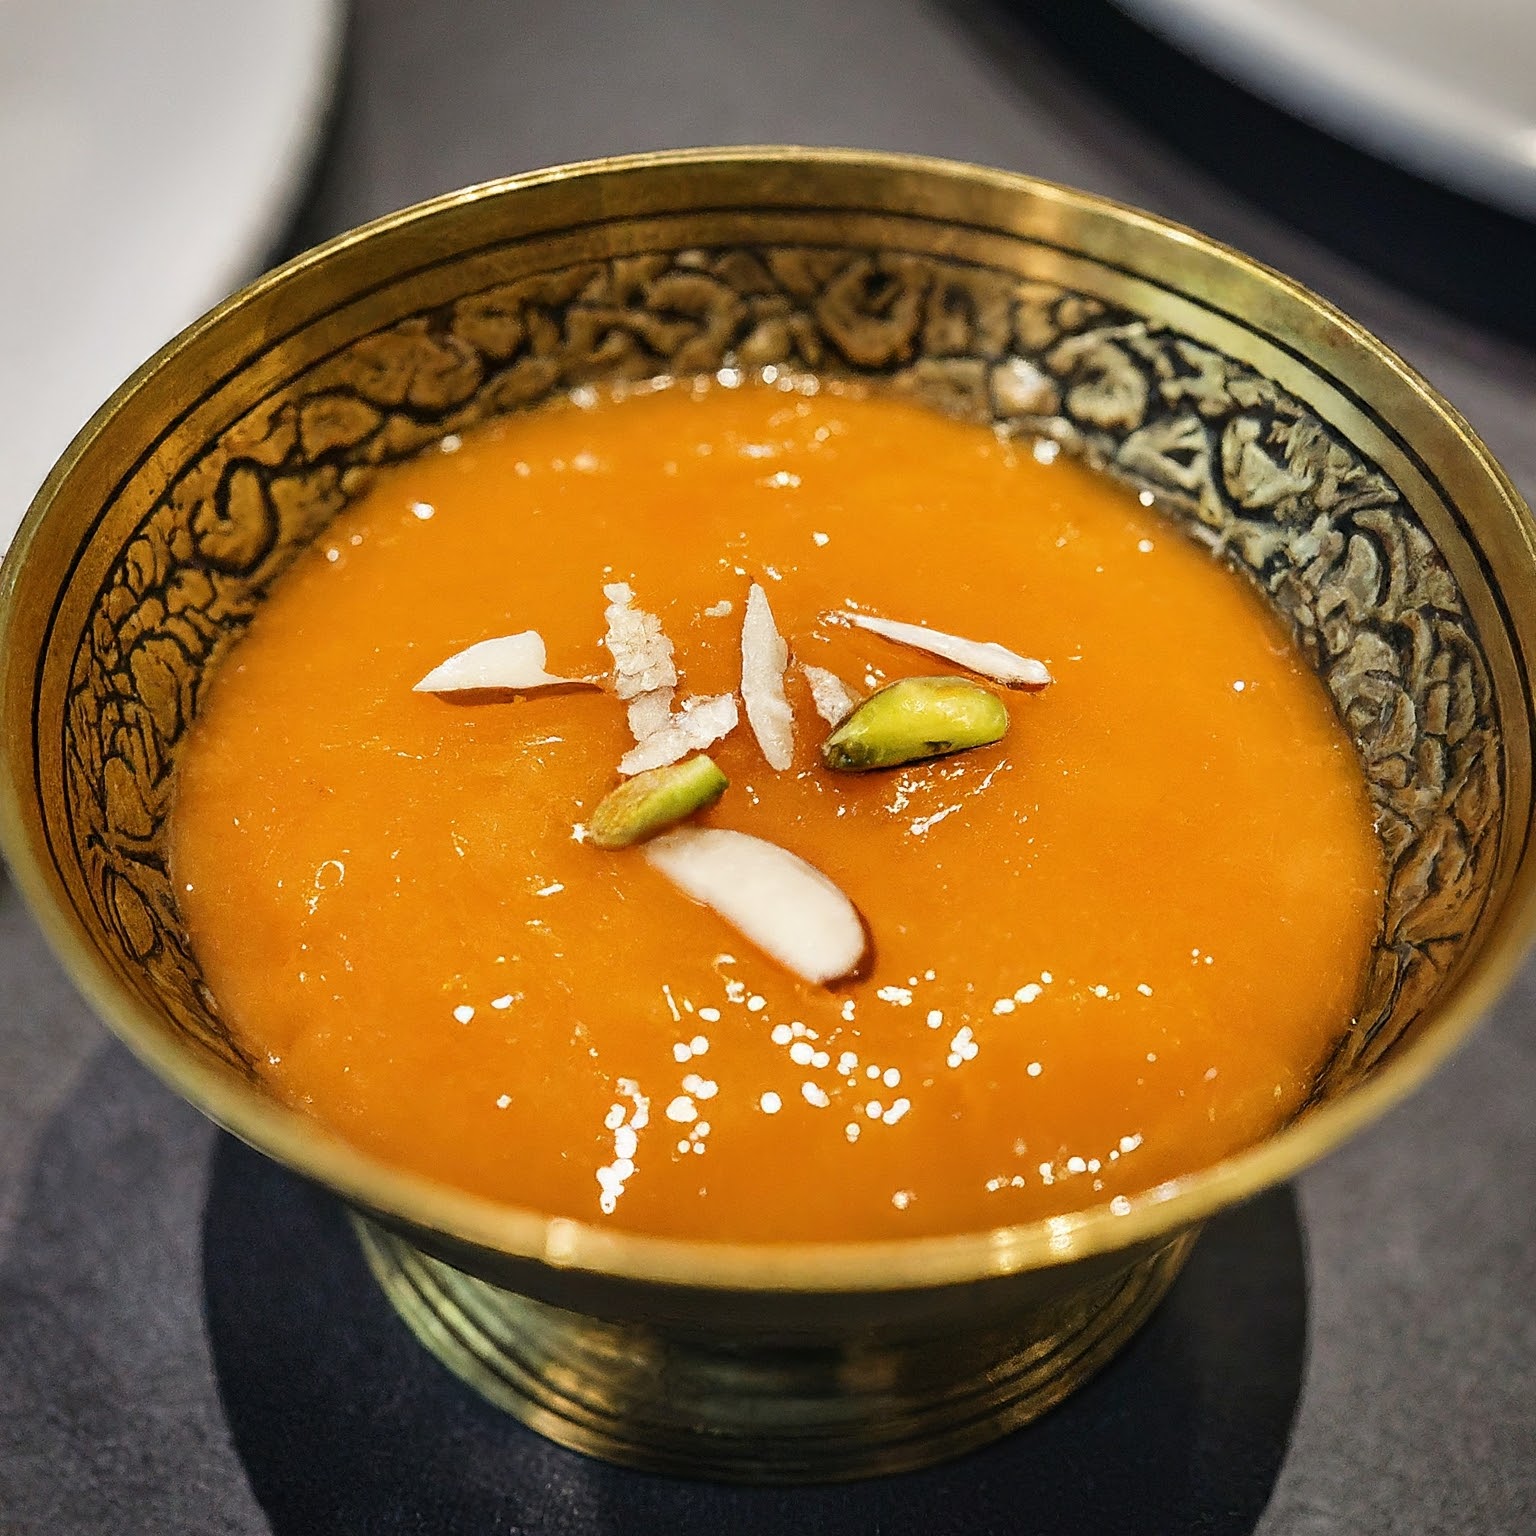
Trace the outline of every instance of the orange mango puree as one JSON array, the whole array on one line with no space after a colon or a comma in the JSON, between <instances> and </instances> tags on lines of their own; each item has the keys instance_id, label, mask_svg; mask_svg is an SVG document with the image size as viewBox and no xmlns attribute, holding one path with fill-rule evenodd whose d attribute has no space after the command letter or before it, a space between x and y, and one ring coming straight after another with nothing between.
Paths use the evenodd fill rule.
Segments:
<instances>
[{"instance_id":1,"label":"orange mango puree","mask_svg":"<svg viewBox=\"0 0 1536 1536\"><path fill-rule=\"evenodd\" d=\"M172 860L186 919L209 983L276 1094L383 1159L508 1203L646 1233L740 1240L859 1239L986 1229L1130 1196L1252 1144L1292 1114L1351 1016L1380 909L1382 872L1361 770L1320 686L1253 592L1133 494L1081 466L895 399L756 385L669 389L512 417L387 472L282 579L218 675L181 763ZM903 769L840 776L820 764L821 722L797 667L787 678L797 738L791 770L769 769L746 722L710 750L731 786L702 820L780 842L825 871L858 905L875 940L872 973L834 990L799 982L628 850L598 851L578 831L631 742L623 705L599 690L459 702L411 691L430 667L479 639L535 628L547 640L550 672L605 674L603 583L626 581L675 643L683 695L737 688L743 600L759 579L794 655L860 686L956 669L819 617L848 603L1041 657L1057 680L1042 694L1004 693L1012 725L997 745Z\"/></svg>"}]
</instances>

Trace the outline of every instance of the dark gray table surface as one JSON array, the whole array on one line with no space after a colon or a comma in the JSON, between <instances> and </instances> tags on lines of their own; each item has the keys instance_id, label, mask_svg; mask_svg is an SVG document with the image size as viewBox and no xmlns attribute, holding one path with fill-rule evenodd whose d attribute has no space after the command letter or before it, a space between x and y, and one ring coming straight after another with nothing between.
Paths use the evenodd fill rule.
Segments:
<instances>
[{"instance_id":1,"label":"dark gray table surface","mask_svg":"<svg viewBox=\"0 0 1536 1536\"><path fill-rule=\"evenodd\" d=\"M329 1205L300 1186L251 1163L112 1044L71 991L12 887L0 872L0 1533L424 1531L563 1531L763 1529L1068 1531L1087 1528L1056 1492L1049 1508L1021 1493L1026 1463L976 1462L990 1501L967 1505L930 1477L808 1503L720 1501L641 1479L616 1484L503 1431L394 1338L386 1319L348 1354L322 1346L326 1310L361 1306ZM938 153L1044 175L1171 215L1241 247L1322 291L1394 345L1473 420L1528 497L1536 495L1536 355L1395 290L1273 218L1124 115L1005 12L897 0L539 4L491 0L440 6L361 0L352 13L346 75L298 239L317 238L434 192L536 165L646 148L725 142L827 143ZM1260 1531L1265 1536L1536 1531L1536 972L1531 966L1471 1042L1418 1096L1276 1197L1217 1231L1197 1286L1294 1343L1290 1389L1274 1361L1213 1343L1179 1315L1082 1411L1151 1421L1160 1411L1159 1349L1183 1354L1177 1409L1201 1430L1189 1500L1107 1503L1092 1529ZM1260 1484L1223 1477L1223 1425L1268 1402ZM318 1379L301 1405L262 1396L260 1375L287 1347ZM432 1420L375 1445L358 1428L343 1454L326 1437L338 1418L388 1424L410 1411ZM313 1492L327 1479L389 1490L369 1501ZM284 1323L300 1305L317 1308L307 1342ZM299 1304L297 1281L314 1270L321 1295ZM431 1474L411 1458L435 1434Z\"/></svg>"}]
</instances>

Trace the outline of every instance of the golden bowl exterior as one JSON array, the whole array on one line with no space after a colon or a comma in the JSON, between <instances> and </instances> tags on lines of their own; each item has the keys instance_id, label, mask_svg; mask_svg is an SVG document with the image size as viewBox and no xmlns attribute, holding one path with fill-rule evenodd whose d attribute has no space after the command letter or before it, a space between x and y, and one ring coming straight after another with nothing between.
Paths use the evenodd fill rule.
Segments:
<instances>
[{"instance_id":1,"label":"golden bowl exterior","mask_svg":"<svg viewBox=\"0 0 1536 1536\"><path fill-rule=\"evenodd\" d=\"M1292 1173L1409 1091L1459 1039L1511 976L1532 926L1530 667L1536 628L1531 515L1467 425L1399 359L1312 294L1192 232L1082 194L998 172L896 156L770 148L646 156L538 173L440 198L335 240L260 281L188 330L124 386L75 441L40 493L0 574L0 845L78 985L112 1026L177 1090L251 1144L336 1190L367 1216L365 1251L412 1327L468 1379L566 1443L641 1465L757 1479L846 1476L919 1464L996 1434L1048 1406L1097 1365L1156 1303L1204 1216ZM1387 908L1358 1025L1340 1045L1302 1118L1256 1148L1128 1202L991 1233L869 1244L733 1245L648 1238L497 1205L395 1170L268 1098L198 973L165 872L164 839L177 748L196 713L204 678L292 558L384 466L480 421L586 384L727 369L786 369L872 380L1006 430L1045 435L1143 489L1258 586L1313 662L1362 753L1389 869Z\"/></svg>"}]
</instances>

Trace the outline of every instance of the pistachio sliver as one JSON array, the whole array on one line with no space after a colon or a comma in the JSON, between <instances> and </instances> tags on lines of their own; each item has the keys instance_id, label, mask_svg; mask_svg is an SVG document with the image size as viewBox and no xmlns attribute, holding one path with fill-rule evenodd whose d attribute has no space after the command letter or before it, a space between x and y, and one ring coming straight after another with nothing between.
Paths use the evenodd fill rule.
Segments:
<instances>
[{"instance_id":1,"label":"pistachio sliver","mask_svg":"<svg viewBox=\"0 0 1536 1536\"><path fill-rule=\"evenodd\" d=\"M683 820L717 801L728 785L728 779L708 755L701 753L684 761L653 768L635 775L606 795L595 808L587 824L587 839L598 847L611 849L629 846Z\"/></svg>"},{"instance_id":2,"label":"pistachio sliver","mask_svg":"<svg viewBox=\"0 0 1536 1536\"><path fill-rule=\"evenodd\" d=\"M982 746L1001 740L1010 723L1007 708L996 694L968 679L951 676L903 678L882 688L854 708L827 737L821 749L824 762L835 770L855 772L886 768Z\"/></svg>"}]
</instances>

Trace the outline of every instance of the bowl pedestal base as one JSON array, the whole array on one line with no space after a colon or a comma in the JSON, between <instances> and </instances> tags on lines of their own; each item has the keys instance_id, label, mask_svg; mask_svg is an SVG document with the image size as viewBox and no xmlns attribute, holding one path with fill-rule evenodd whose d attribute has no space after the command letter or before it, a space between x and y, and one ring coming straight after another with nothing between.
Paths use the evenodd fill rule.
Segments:
<instances>
[{"instance_id":1,"label":"bowl pedestal base","mask_svg":"<svg viewBox=\"0 0 1536 1536\"><path fill-rule=\"evenodd\" d=\"M999 1324L888 1327L849 1337L744 1337L680 1322L620 1322L579 1315L468 1277L364 1217L354 1218L367 1261L389 1299L419 1340L466 1383L544 1436L572 1450L652 1472L758 1484L839 1481L916 1469L978 1447L1034 1419L1065 1398L1111 1358L1155 1309L1182 1266L1197 1234L1189 1231L1089 1290L1078 1290Z\"/></svg>"}]
</instances>

